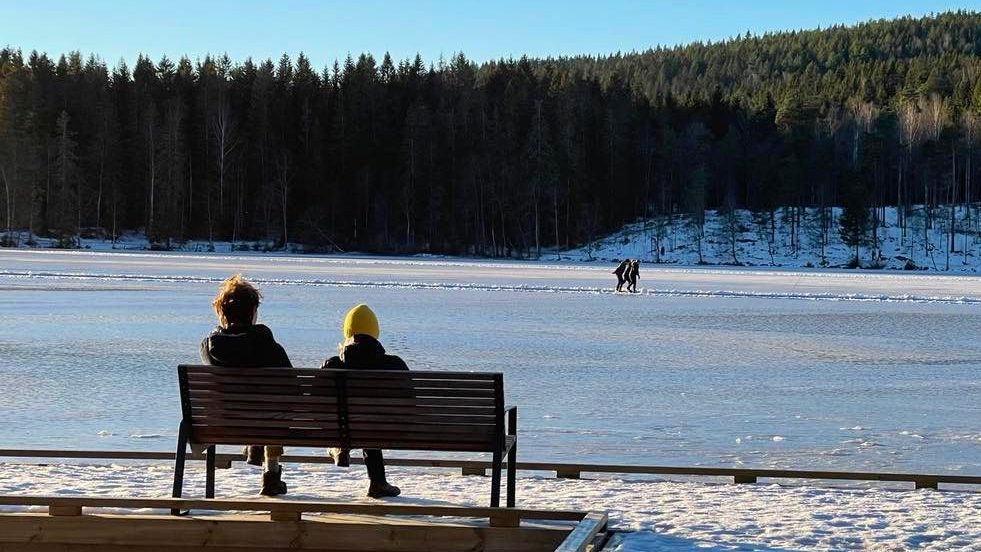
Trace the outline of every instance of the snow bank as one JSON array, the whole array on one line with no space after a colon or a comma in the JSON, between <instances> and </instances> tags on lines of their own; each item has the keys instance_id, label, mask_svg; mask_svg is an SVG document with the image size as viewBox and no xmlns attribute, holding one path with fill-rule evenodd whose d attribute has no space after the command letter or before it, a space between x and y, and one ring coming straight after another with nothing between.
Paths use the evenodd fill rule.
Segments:
<instances>
[{"instance_id":1,"label":"snow bank","mask_svg":"<svg viewBox=\"0 0 981 552\"><path fill-rule=\"evenodd\" d=\"M634 532L620 544L619 551L654 550L827 550L863 549L888 550L981 550L981 493L968 491L902 491L879 488L820 488L811 486L743 485L657 480L571 480L522 476L517 483L518 507L609 511L613 528ZM36 465L9 463L0 465L0 494L127 496L158 497L169 496L173 466L164 463L114 464L64 464ZM445 470L389 467L389 479L404 491L393 503L433 505L485 505L489 495L490 478L464 477ZM292 490L285 500L371 501L363 496L368 483L363 467L357 465L345 470L330 466L286 464L283 475ZM217 493L220 498L257 498L260 470L238 463L233 469L217 471ZM186 482L186 496L203 496L203 465L192 461Z\"/></svg>"}]
</instances>

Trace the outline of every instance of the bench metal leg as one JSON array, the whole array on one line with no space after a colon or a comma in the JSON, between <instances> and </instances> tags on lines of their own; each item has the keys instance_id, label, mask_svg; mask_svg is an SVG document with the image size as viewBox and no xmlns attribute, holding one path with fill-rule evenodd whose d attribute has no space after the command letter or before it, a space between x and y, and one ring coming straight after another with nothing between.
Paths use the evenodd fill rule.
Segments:
<instances>
[{"instance_id":1,"label":"bench metal leg","mask_svg":"<svg viewBox=\"0 0 981 552\"><path fill-rule=\"evenodd\" d=\"M215 471L216 467L215 463L216 447L217 446L213 445L207 449L206 456L206 498L214 498L215 494Z\"/></svg>"},{"instance_id":2,"label":"bench metal leg","mask_svg":"<svg viewBox=\"0 0 981 552\"><path fill-rule=\"evenodd\" d=\"M492 483L490 507L500 507L500 491L502 462L502 453L498 451L494 453L492 463Z\"/></svg>"},{"instance_id":3,"label":"bench metal leg","mask_svg":"<svg viewBox=\"0 0 981 552\"><path fill-rule=\"evenodd\" d=\"M508 412L508 435L515 437L514 441L511 448L508 452L507 463L507 486L506 503L507 507L511 508L515 507L516 481L516 476L517 424L517 407L513 407Z\"/></svg>"},{"instance_id":4,"label":"bench metal leg","mask_svg":"<svg viewBox=\"0 0 981 552\"><path fill-rule=\"evenodd\" d=\"M507 487L506 502L507 507L511 508L515 507L516 481L516 453L517 445L515 442L508 454L507 467L507 478L506 483Z\"/></svg>"},{"instance_id":5,"label":"bench metal leg","mask_svg":"<svg viewBox=\"0 0 981 552\"><path fill-rule=\"evenodd\" d=\"M173 484L172 497L181 499L182 495L183 481L185 469L186 453L188 436L186 424L182 421L179 427L179 431L176 452ZM176 509L171 509L171 515L180 515L180 511Z\"/></svg>"}]
</instances>

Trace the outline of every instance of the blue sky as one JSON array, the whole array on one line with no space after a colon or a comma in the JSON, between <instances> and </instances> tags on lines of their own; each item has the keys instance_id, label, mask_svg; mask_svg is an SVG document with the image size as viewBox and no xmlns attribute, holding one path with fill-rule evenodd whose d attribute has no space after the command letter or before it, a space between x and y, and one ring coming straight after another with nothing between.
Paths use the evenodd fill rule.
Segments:
<instances>
[{"instance_id":1,"label":"blue sky","mask_svg":"<svg viewBox=\"0 0 981 552\"><path fill-rule=\"evenodd\" d=\"M0 0L0 42L29 51L35 49L55 55L75 49L96 54L113 66L122 57L130 64L141 51L157 61L164 54L174 58L186 54L193 59L226 52L235 61L304 52L318 68L350 53L371 52L380 58L386 50L399 60L420 53L427 62L461 51L476 61L527 54L533 56L609 53L696 41L719 40L741 33L810 28L958 9L981 10L981 1L883 0L775 0L613 1L593 0L537 1L533 0L471 1L406 0L398 1L209 0L47 1Z\"/></svg>"}]
</instances>

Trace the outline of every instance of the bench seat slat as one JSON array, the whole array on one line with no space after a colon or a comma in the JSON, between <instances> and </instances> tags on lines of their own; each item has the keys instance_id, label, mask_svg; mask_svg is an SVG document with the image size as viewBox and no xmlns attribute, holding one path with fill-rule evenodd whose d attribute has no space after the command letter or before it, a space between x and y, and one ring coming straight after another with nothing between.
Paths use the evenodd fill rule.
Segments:
<instances>
[{"instance_id":1,"label":"bench seat slat","mask_svg":"<svg viewBox=\"0 0 981 552\"><path fill-rule=\"evenodd\" d=\"M191 436L191 442L221 445L277 445L322 448L342 445L341 440L335 435L322 431L315 435L311 432L278 430L267 435L263 435L263 430L255 430L238 434L220 429L213 431L203 427ZM493 452L494 445L485 441L473 441L440 439L434 439L430 436L420 435L410 438L396 432L388 434L380 433L349 440L350 448L355 449L374 448L392 450L439 450L469 452Z\"/></svg>"},{"instance_id":2,"label":"bench seat slat","mask_svg":"<svg viewBox=\"0 0 981 552\"><path fill-rule=\"evenodd\" d=\"M336 390L332 388L297 385L260 385L215 383L217 384L195 385L191 396L200 396L206 393L219 393L230 396L260 393L266 395L289 396L319 396L332 398L337 396Z\"/></svg>"},{"instance_id":3,"label":"bench seat slat","mask_svg":"<svg viewBox=\"0 0 981 552\"><path fill-rule=\"evenodd\" d=\"M188 392L192 403L196 401L203 402L229 402L233 401L288 404L292 403L309 404L322 404L334 400L332 395L319 396L315 395L281 395L261 393L255 393L260 389L254 389L249 393L223 393L219 391L192 389Z\"/></svg>"},{"instance_id":4,"label":"bench seat slat","mask_svg":"<svg viewBox=\"0 0 981 552\"><path fill-rule=\"evenodd\" d=\"M355 437L374 432L389 432L422 433L453 435L476 435L484 439L489 439L494 436L495 426L491 424L485 425L463 424L458 425L448 424L424 424L408 421L402 424L369 424L350 422L350 434Z\"/></svg>"},{"instance_id":5,"label":"bench seat slat","mask_svg":"<svg viewBox=\"0 0 981 552\"><path fill-rule=\"evenodd\" d=\"M271 385L262 384L258 385L238 383L218 382L194 382L192 396L200 396L202 391L230 394L241 394L260 393L268 395L298 395L305 394L329 397L336 397L337 393L336 388L332 386L311 386L292 383L278 383ZM467 389L444 389L411 387L401 386L402 387L348 389L349 396L364 396L386 398L427 397L494 399L493 390Z\"/></svg>"},{"instance_id":6,"label":"bench seat slat","mask_svg":"<svg viewBox=\"0 0 981 552\"><path fill-rule=\"evenodd\" d=\"M191 401L191 411L195 413L203 413L207 411L216 410L247 413L247 412L316 413L329 414L338 412L336 403L281 403L269 402L225 401L216 398L207 400L197 399ZM499 417L494 407L490 406L473 407L464 406L378 405L371 408L365 408L350 412L350 416L369 416L373 415L390 416L420 415L443 416L462 416Z\"/></svg>"},{"instance_id":7,"label":"bench seat slat","mask_svg":"<svg viewBox=\"0 0 981 552\"><path fill-rule=\"evenodd\" d=\"M205 422L195 422L195 435L215 435L239 437L289 435L314 438L337 438L338 432L336 424L294 422L273 420L267 421L251 420L247 422L226 420L213 420ZM390 439L394 441L406 440L429 440L441 442L490 442L494 437L494 428L490 426L472 426L468 428L460 426L407 424L400 427L363 426L350 430L351 439Z\"/></svg>"},{"instance_id":8,"label":"bench seat slat","mask_svg":"<svg viewBox=\"0 0 981 552\"><path fill-rule=\"evenodd\" d=\"M376 405L370 408L365 405L356 409L349 409L350 416L371 415L379 414L388 415L411 415L415 414L434 415L466 415L489 416L498 416L493 405L483 406L452 406L430 405Z\"/></svg>"},{"instance_id":9,"label":"bench seat slat","mask_svg":"<svg viewBox=\"0 0 981 552\"><path fill-rule=\"evenodd\" d=\"M279 411L259 411L237 410L209 409L207 410L192 410L192 419L196 424L198 420L217 419L239 420L243 421L254 420L304 420L336 423L337 417L336 413L285 412Z\"/></svg>"},{"instance_id":10,"label":"bench seat slat","mask_svg":"<svg viewBox=\"0 0 981 552\"><path fill-rule=\"evenodd\" d=\"M372 389L394 387L400 388L408 386L419 388L450 389L460 389L493 390L493 382L489 381L476 380L435 380L426 378L414 379L402 377L390 378L362 378L356 377L348 377L346 382L349 388L356 389Z\"/></svg>"},{"instance_id":11,"label":"bench seat slat","mask_svg":"<svg viewBox=\"0 0 981 552\"><path fill-rule=\"evenodd\" d=\"M185 365L184 368L189 377L200 375L209 375L214 374L247 377L279 377L290 375L313 377L335 377L336 372L344 372L349 379L414 379L419 380L430 379L436 381L448 380L475 381L482 381L493 382L497 374L481 372L453 372L412 370L408 371L354 370L328 370L305 368L271 368L226 367L194 365Z\"/></svg>"},{"instance_id":12,"label":"bench seat slat","mask_svg":"<svg viewBox=\"0 0 981 552\"><path fill-rule=\"evenodd\" d=\"M396 398L388 397L354 396L349 394L348 399L349 409L352 411L366 407L384 406L388 405L393 406L453 406L480 407L493 406L493 399L473 398L415 397Z\"/></svg>"},{"instance_id":13,"label":"bench seat slat","mask_svg":"<svg viewBox=\"0 0 981 552\"><path fill-rule=\"evenodd\" d=\"M264 376L266 377L216 374L190 374L187 380L196 386L201 385L225 383L230 384L242 384L262 386L269 385L307 385L317 387L336 387L335 378L324 375L319 377L315 376L298 376L290 374Z\"/></svg>"},{"instance_id":14,"label":"bench seat slat","mask_svg":"<svg viewBox=\"0 0 981 552\"><path fill-rule=\"evenodd\" d=\"M409 421L418 423L475 424L495 424L496 418L493 414L483 415L439 414L384 414L374 413L370 414L360 413L349 414L349 419L352 424L362 422L372 422L394 424L400 424Z\"/></svg>"},{"instance_id":15,"label":"bench seat slat","mask_svg":"<svg viewBox=\"0 0 981 552\"><path fill-rule=\"evenodd\" d=\"M263 428L280 428L287 429L294 428L315 429L319 428L333 431L337 431L337 424L336 420L330 421L313 421L274 419L238 419L216 418L193 418L194 427L205 427L214 428L218 427Z\"/></svg>"},{"instance_id":16,"label":"bench seat slat","mask_svg":"<svg viewBox=\"0 0 981 552\"><path fill-rule=\"evenodd\" d=\"M404 380L440 382L461 381L480 381L493 383L495 374L485 373L416 371L418 370L398 371L364 370L344 370L345 377L349 382L361 380L367 381L378 380Z\"/></svg>"},{"instance_id":17,"label":"bench seat slat","mask_svg":"<svg viewBox=\"0 0 981 552\"><path fill-rule=\"evenodd\" d=\"M337 405L333 402L325 402L321 403L311 402L307 403L259 402L232 400L224 400L216 397L207 399L191 399L190 404L192 411L199 411L222 410L247 412L258 411L269 411L305 413L337 413Z\"/></svg>"}]
</instances>

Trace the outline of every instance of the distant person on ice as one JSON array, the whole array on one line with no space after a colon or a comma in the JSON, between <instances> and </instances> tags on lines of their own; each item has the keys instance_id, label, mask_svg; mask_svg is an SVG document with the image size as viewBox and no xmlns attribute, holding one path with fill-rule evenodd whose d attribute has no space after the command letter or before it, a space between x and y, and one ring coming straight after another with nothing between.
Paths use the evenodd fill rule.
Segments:
<instances>
[{"instance_id":1,"label":"distant person on ice","mask_svg":"<svg viewBox=\"0 0 981 552\"><path fill-rule=\"evenodd\" d=\"M261 295L258 289L238 274L223 281L212 304L218 320L218 327L200 343L200 354L202 362L207 365L237 367L293 367L283 347L276 342L270 329L264 325L256 324L258 308L261 302ZM247 462L254 465L263 465L263 452L265 459L265 466L260 493L268 497L287 493L287 485L281 480L282 470L279 460L283 453L283 447L276 446L246 446Z\"/></svg>"},{"instance_id":2,"label":"distant person on ice","mask_svg":"<svg viewBox=\"0 0 981 552\"><path fill-rule=\"evenodd\" d=\"M338 355L327 359L321 367L327 369L384 370L408 370L406 363L398 356L388 355L378 339L380 332L377 318L373 311L365 304L359 304L348 311L343 322L343 340L338 347ZM364 449L363 453L370 483L367 495L373 498L394 497L400 495L400 488L387 483L383 456L381 449ZM349 465L349 450L334 448L329 451L337 466L345 467Z\"/></svg>"},{"instance_id":3,"label":"distant person on ice","mask_svg":"<svg viewBox=\"0 0 981 552\"><path fill-rule=\"evenodd\" d=\"M617 281L616 292L621 292L624 284L626 280L625 274L629 266L630 266L631 260L628 258L622 261L618 266L612 273L617 276Z\"/></svg>"},{"instance_id":4,"label":"distant person on ice","mask_svg":"<svg viewBox=\"0 0 981 552\"><path fill-rule=\"evenodd\" d=\"M626 278L628 282L627 291L633 293L637 293L637 281L639 278L639 260L631 260L626 273Z\"/></svg>"}]
</instances>

